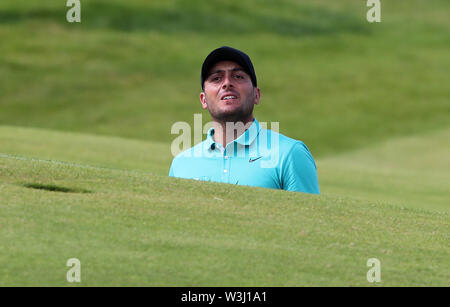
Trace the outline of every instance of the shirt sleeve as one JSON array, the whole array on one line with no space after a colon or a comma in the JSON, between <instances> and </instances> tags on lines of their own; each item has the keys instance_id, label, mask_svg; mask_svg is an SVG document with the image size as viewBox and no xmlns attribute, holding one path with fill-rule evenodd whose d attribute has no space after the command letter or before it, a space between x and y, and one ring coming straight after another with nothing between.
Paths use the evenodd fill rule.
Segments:
<instances>
[{"instance_id":1,"label":"shirt sleeve","mask_svg":"<svg viewBox=\"0 0 450 307\"><path fill-rule=\"evenodd\" d=\"M315 161L306 145L299 141L294 144L284 161L282 168L282 181L284 190L302 192L316 194L320 194L317 172Z\"/></svg>"},{"instance_id":2,"label":"shirt sleeve","mask_svg":"<svg viewBox=\"0 0 450 307\"><path fill-rule=\"evenodd\" d=\"M169 175L170 177L174 177L174 169L173 171L174 167L174 162L173 160L169 171Z\"/></svg>"}]
</instances>

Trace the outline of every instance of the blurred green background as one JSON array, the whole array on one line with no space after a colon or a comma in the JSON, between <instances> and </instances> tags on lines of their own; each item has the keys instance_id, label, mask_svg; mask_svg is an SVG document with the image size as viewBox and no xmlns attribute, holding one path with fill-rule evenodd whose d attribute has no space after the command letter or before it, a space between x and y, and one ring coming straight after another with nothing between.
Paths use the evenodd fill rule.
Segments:
<instances>
[{"instance_id":1,"label":"blurred green background","mask_svg":"<svg viewBox=\"0 0 450 307\"><path fill-rule=\"evenodd\" d=\"M227 45L244 50L253 60L262 94L261 103L254 111L259 121L279 121L281 133L305 141L316 158L367 146L391 138L447 128L450 123L450 58L449 54L450 38L449 2L445 0L408 0L382 1L382 23L368 23L366 19L366 1L356 0L326 1L212 0L152 0L81 0L81 23L67 23L66 18L66 0L1 0L0 7L0 124L36 127L110 135L168 143L176 136L170 134L170 128L175 121L193 122L193 113L203 113L203 123L209 122L209 114L201 109L199 101L201 64L208 53L219 46Z\"/></svg>"}]
</instances>

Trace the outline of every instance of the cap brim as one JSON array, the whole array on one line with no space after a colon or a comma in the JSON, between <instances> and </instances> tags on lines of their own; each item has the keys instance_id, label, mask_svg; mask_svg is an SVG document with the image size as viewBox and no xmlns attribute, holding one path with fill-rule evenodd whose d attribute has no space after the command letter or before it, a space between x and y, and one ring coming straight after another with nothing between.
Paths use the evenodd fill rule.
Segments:
<instances>
[{"instance_id":1,"label":"cap brim","mask_svg":"<svg viewBox=\"0 0 450 307\"><path fill-rule=\"evenodd\" d=\"M235 62L241 66L246 72L250 74L246 62L243 58L241 54L231 49L218 49L211 52L205 60L202 67L202 80L206 80L212 67L217 63L223 61L230 61Z\"/></svg>"}]
</instances>

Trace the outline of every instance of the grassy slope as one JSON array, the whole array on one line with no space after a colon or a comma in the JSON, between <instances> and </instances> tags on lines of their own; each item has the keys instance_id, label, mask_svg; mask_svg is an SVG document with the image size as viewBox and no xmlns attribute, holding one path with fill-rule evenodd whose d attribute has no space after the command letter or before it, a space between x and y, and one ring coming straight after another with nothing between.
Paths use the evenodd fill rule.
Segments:
<instances>
[{"instance_id":1,"label":"grassy slope","mask_svg":"<svg viewBox=\"0 0 450 307\"><path fill-rule=\"evenodd\" d=\"M3 146L0 167L1 244L9 251L0 255L1 285L65 285L66 259L77 256L82 262L83 285L345 285L367 285L365 261L373 256L381 260L383 285L448 285L448 210L410 209L404 203L375 201L384 198L374 189L366 200L329 193L341 179L340 172L333 177L337 164L330 171L321 196L211 183L205 183L168 178L157 161L157 154L164 155L164 146L128 140L5 127L0 128L0 140ZM93 193L61 193L30 189L22 186L29 183L50 185L90 191ZM364 153L356 153L348 159L370 160L380 152L389 152L392 160L399 151L385 151L389 143ZM370 168L360 167L359 171L376 181ZM121 161L124 155L135 161L132 165ZM39 141L45 134L48 146L42 147ZM397 147L405 147L409 140L395 142ZM114 167L131 167L136 171L119 170ZM79 155L74 155L74 149L87 148ZM71 161L79 164L50 161L49 159ZM32 160L26 156L39 157L46 160ZM403 188L408 191L408 183L404 182ZM426 193L421 198L431 200ZM403 198L410 201L416 195ZM144 155L147 149L153 156ZM96 164L109 168L96 168Z\"/></svg>"},{"instance_id":2,"label":"grassy slope","mask_svg":"<svg viewBox=\"0 0 450 307\"><path fill-rule=\"evenodd\" d=\"M383 3L383 23L369 25L365 19L367 8L363 1L344 0L334 4L327 0L304 3L297 1L254 1L226 0L206 1L194 0L150 1L89 0L83 2L82 24L68 24L64 19L66 8L57 1L3 0L0 4L0 40L8 43L0 44L0 108L0 124L42 127L123 136L167 143L172 137L169 132L174 121L193 121L193 113L201 112L198 96L199 92L199 71L202 60L209 51L222 44L229 44L248 51L255 63L263 95L256 112L258 119L265 121L279 121L282 132L305 141L319 157L362 147L396 136L409 135L442 128L449 126L449 79L450 61L448 55L450 21L445 16L448 1L395 0Z\"/></svg>"},{"instance_id":3,"label":"grassy slope","mask_svg":"<svg viewBox=\"0 0 450 307\"><path fill-rule=\"evenodd\" d=\"M318 160L321 185L326 193L341 195L349 195L363 199L391 201L402 206L446 211L450 210L449 188L450 176L450 141L450 128L438 131L400 138L394 138L379 144L352 152L325 158Z\"/></svg>"},{"instance_id":4,"label":"grassy slope","mask_svg":"<svg viewBox=\"0 0 450 307\"><path fill-rule=\"evenodd\" d=\"M448 129L412 137L396 138L368 148L317 160L320 183L322 193L343 196L358 197L363 200L378 201L376 200L390 201L401 206L446 211L450 210L448 200L448 186L450 170L448 157L450 133ZM172 158L169 145L162 143L151 143L114 137L102 137L80 134L56 132L51 130L10 127L2 126L0 130L0 142L2 146L0 153L5 154L54 160L118 169L146 171L161 176L167 175Z\"/></svg>"},{"instance_id":5,"label":"grassy slope","mask_svg":"<svg viewBox=\"0 0 450 307\"><path fill-rule=\"evenodd\" d=\"M64 19L66 8L54 1L5 0L0 2L0 42L0 102L0 243L8 252L0 254L0 285L65 285L65 261L73 256L82 259L83 285L367 285L365 262L372 256L382 260L382 285L449 285L448 237L449 123L448 53L450 42L447 0L383 1L383 23L370 25L365 20L365 1L344 0L337 2L318 0L310 4L287 0L282 1L194 0L149 1L83 0L83 24L70 26ZM248 51L256 66L263 98L255 113L260 121L280 121L281 132L306 141L318 162L322 196L316 196L235 186L177 180L166 177L171 158L169 150L170 128L174 121L192 121L193 113L200 112L197 100L200 62L211 49L226 43ZM37 183L91 191L93 193L61 193L29 189L22 185ZM104 134L123 137L107 137L14 127L10 125Z\"/></svg>"},{"instance_id":6,"label":"grassy slope","mask_svg":"<svg viewBox=\"0 0 450 307\"><path fill-rule=\"evenodd\" d=\"M151 172L160 175L167 175L172 158L169 145L163 143L149 142L113 137L101 137L93 135L70 133L65 133L44 129L36 129L2 126L0 129L0 140L1 146L0 153L7 154L38 158L50 159L108 168L116 168L130 170L138 170Z\"/></svg>"}]
</instances>

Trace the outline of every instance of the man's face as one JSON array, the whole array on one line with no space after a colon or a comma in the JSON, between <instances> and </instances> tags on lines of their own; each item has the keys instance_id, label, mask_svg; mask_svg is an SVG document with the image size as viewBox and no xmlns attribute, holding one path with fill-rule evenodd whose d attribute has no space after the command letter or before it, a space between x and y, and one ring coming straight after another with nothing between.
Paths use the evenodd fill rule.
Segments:
<instances>
[{"instance_id":1,"label":"man's face","mask_svg":"<svg viewBox=\"0 0 450 307\"><path fill-rule=\"evenodd\" d=\"M230 122L247 121L253 118L253 111L254 105L259 103L260 96L260 92L259 88L255 88L252 83L250 76L245 72L239 64L229 61L222 61L217 63L210 69L209 74L204 83L204 90L200 95L200 100L204 109L208 109L212 117L217 120L224 122Z\"/></svg>"}]
</instances>

